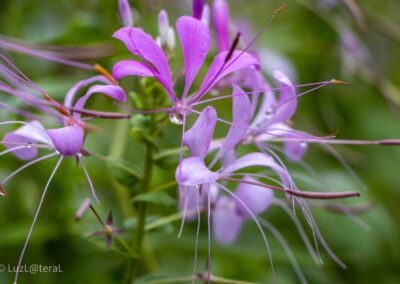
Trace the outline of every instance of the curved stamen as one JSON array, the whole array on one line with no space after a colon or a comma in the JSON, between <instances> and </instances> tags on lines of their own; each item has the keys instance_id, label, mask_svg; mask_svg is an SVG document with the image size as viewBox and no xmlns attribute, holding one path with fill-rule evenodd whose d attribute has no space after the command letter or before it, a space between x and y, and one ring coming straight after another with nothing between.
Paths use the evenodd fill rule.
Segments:
<instances>
[{"instance_id":1,"label":"curved stamen","mask_svg":"<svg viewBox=\"0 0 400 284\"><path fill-rule=\"evenodd\" d=\"M94 199L97 203L101 203L100 202L97 196L95 189L93 185L93 183L87 170L80 156L78 155L77 154L77 158L83 170L90 187L91 193Z\"/></svg>"}]
</instances>

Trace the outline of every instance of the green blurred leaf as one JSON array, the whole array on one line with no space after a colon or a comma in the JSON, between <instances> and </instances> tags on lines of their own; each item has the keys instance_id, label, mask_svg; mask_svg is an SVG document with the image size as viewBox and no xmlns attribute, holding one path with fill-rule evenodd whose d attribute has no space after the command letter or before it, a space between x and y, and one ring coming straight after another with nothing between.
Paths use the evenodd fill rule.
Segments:
<instances>
[{"instance_id":1,"label":"green blurred leaf","mask_svg":"<svg viewBox=\"0 0 400 284\"><path fill-rule=\"evenodd\" d=\"M170 196L167 193L163 192L149 192L151 193L146 193L137 195L133 200L135 202L145 202L166 206L171 206L176 204L176 201Z\"/></svg>"}]
</instances>

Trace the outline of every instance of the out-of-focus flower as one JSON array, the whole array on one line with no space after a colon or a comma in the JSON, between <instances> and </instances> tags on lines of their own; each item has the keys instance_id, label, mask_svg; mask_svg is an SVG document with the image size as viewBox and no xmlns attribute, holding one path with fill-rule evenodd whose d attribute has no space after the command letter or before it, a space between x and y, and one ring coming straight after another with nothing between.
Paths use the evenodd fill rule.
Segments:
<instances>
[{"instance_id":1,"label":"out-of-focus flower","mask_svg":"<svg viewBox=\"0 0 400 284\"><path fill-rule=\"evenodd\" d=\"M108 250L110 250L112 245L113 237L114 235L118 235L122 233L123 233L123 229L119 228L115 228L113 225L113 216L111 211L110 211L107 218L106 222L102 225L104 225L102 230L96 231L91 234L91 236L98 237L104 236L106 240L106 246Z\"/></svg>"},{"instance_id":2,"label":"out-of-focus flower","mask_svg":"<svg viewBox=\"0 0 400 284\"><path fill-rule=\"evenodd\" d=\"M193 17L200 20L203 16L203 13L205 5L205 0L193 0Z\"/></svg>"},{"instance_id":3,"label":"out-of-focus flower","mask_svg":"<svg viewBox=\"0 0 400 284\"><path fill-rule=\"evenodd\" d=\"M161 10L159 14L158 21L158 25L159 35L156 40L160 47L168 51L170 51L174 50L176 45L175 34L174 28L170 26L169 22L169 18L167 13L165 10Z\"/></svg>"},{"instance_id":4,"label":"out-of-focus flower","mask_svg":"<svg viewBox=\"0 0 400 284\"><path fill-rule=\"evenodd\" d=\"M122 22L125 27L132 27L133 25L133 19L130 5L128 0L119 0L119 11L121 19Z\"/></svg>"}]
</instances>

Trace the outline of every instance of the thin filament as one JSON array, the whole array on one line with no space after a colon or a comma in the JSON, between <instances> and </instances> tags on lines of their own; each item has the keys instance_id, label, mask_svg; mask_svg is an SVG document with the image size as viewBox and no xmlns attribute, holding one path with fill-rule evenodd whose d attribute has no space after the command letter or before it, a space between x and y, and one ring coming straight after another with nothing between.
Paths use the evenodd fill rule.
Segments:
<instances>
[{"instance_id":1,"label":"thin filament","mask_svg":"<svg viewBox=\"0 0 400 284\"><path fill-rule=\"evenodd\" d=\"M196 194L196 200L197 218L197 227L195 243L195 253L194 262L193 275L193 279L192 284L196 283L195 282L197 266L198 254L198 245L200 229L201 216L200 212L199 199L199 194Z\"/></svg>"},{"instance_id":2,"label":"thin filament","mask_svg":"<svg viewBox=\"0 0 400 284\"><path fill-rule=\"evenodd\" d=\"M17 269L14 280L14 284L16 284L18 280L19 273L19 269L21 266L24 255L35 225L40 211L44 201L44 199L48 190L50 184L63 159L65 157L61 156L58 161L49 178L46 185L41 198L35 214L24 245L18 262Z\"/></svg>"},{"instance_id":3,"label":"thin filament","mask_svg":"<svg viewBox=\"0 0 400 284\"><path fill-rule=\"evenodd\" d=\"M97 203L101 203L100 202L98 198L92 181L84 164L81 158L82 157L77 156L80 164L81 165L85 175L90 187L91 193L94 199Z\"/></svg>"},{"instance_id":4,"label":"thin filament","mask_svg":"<svg viewBox=\"0 0 400 284\"><path fill-rule=\"evenodd\" d=\"M267 251L267 255L270 262L271 269L274 281L272 282L275 282L275 271L273 263L271 251L269 243L265 234L261 226L256 217L247 205L234 193L221 184L217 183L217 185L223 189L227 194L231 196L241 204L251 216L252 218L255 222L258 228L259 229L265 244Z\"/></svg>"},{"instance_id":5,"label":"thin filament","mask_svg":"<svg viewBox=\"0 0 400 284\"><path fill-rule=\"evenodd\" d=\"M32 165L44 160L48 159L57 155L59 154L57 152L53 152L53 153L47 155L36 159L31 161L26 164L22 166L5 178L2 182L3 185L20 172L25 169Z\"/></svg>"}]
</instances>

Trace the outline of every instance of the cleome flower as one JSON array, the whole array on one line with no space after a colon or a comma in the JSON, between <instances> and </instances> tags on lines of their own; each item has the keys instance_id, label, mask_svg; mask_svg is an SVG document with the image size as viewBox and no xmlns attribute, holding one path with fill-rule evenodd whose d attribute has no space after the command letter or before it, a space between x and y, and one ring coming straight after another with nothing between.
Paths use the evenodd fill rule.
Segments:
<instances>
[{"instance_id":1,"label":"cleome flower","mask_svg":"<svg viewBox=\"0 0 400 284\"><path fill-rule=\"evenodd\" d=\"M177 95L174 90L174 85L169 64L166 55L162 49L152 37L139 28L123 28L114 33L114 37L122 41L128 49L133 55L138 57L140 61L134 59L122 61L115 64L112 74L114 78L118 80L131 75L142 77L153 77L159 81L166 91L172 104L171 108L160 110L158 111L168 111L175 118L175 123L183 124L181 118L192 113L192 105L199 101L222 79L229 74L242 69L258 67L258 61L252 56L245 52L237 50L224 51L216 55L207 72L199 89L191 94L191 86L204 62L205 59L211 46L211 39L210 32L206 24L201 21L189 16L184 16L177 20L176 27L183 51L184 63L185 85L182 95Z\"/></svg>"}]
</instances>

